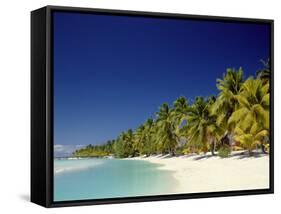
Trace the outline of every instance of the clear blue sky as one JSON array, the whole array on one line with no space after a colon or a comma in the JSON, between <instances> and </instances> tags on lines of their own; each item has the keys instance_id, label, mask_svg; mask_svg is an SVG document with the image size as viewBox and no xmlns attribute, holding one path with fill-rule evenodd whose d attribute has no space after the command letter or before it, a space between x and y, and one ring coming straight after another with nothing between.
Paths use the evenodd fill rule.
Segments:
<instances>
[{"instance_id":1,"label":"clear blue sky","mask_svg":"<svg viewBox=\"0 0 281 214\"><path fill-rule=\"evenodd\" d=\"M230 67L238 68L242 66L246 76L254 75L257 69L261 68L260 59L267 59L270 54L270 29L268 25L262 24L229 23L223 22L167 19L136 17L95 15L91 14L65 13L55 12L54 17L54 133L54 144L66 145L99 144L116 137L122 131L131 128L135 128L155 113L163 102L172 103L176 98L182 95L191 100L196 96L207 96L217 93L216 84L216 79L221 78L226 69Z\"/></svg>"}]
</instances>

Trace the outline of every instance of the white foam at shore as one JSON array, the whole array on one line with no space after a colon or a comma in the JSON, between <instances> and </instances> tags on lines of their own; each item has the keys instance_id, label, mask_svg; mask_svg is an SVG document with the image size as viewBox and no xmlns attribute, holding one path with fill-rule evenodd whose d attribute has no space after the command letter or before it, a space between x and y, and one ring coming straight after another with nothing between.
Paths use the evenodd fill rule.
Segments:
<instances>
[{"instance_id":1,"label":"white foam at shore","mask_svg":"<svg viewBox=\"0 0 281 214\"><path fill-rule=\"evenodd\" d=\"M103 163L99 160L91 160L69 159L65 159L63 160L56 160L54 163L54 174L57 174L65 172L78 171L84 170L95 167ZM60 161L64 161L62 162L60 164Z\"/></svg>"}]
</instances>

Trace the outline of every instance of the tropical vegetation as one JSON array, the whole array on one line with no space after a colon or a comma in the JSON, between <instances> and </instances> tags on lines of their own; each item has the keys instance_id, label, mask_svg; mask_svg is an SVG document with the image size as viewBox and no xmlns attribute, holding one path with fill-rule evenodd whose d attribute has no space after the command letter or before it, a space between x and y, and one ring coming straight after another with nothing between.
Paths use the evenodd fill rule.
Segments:
<instances>
[{"instance_id":1,"label":"tropical vegetation","mask_svg":"<svg viewBox=\"0 0 281 214\"><path fill-rule=\"evenodd\" d=\"M118 158L134 157L141 155L149 156L155 154L169 154L172 156L180 154L198 153L205 153L209 152L213 155L217 154L222 157L227 157L234 150L240 150L247 151L249 155L258 150L264 153L269 153L270 137L270 72L269 61L263 62L264 67L257 72L255 77L251 76L246 79L244 77L243 69L228 69L221 79L217 79L217 84L218 94L205 97L197 96L192 103L191 100L181 96L171 105L167 103L163 103L155 114L155 117L147 119L144 123L139 125L135 130L129 129L121 133L116 139L108 141L106 144L96 145L89 145L74 152L72 155L82 157L93 157L114 156Z\"/></svg>"}]
</instances>

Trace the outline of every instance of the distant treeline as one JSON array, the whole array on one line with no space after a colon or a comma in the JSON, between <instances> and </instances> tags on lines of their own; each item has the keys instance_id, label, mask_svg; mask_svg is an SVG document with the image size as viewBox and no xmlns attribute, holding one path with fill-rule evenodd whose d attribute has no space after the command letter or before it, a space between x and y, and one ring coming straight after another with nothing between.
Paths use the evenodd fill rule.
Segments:
<instances>
[{"instance_id":1,"label":"distant treeline","mask_svg":"<svg viewBox=\"0 0 281 214\"><path fill-rule=\"evenodd\" d=\"M75 151L73 154L74 156L85 157L101 157L106 156L113 155L114 152L113 147L115 141L114 140L110 141L110 140L105 143L106 144L98 145L88 145L85 147Z\"/></svg>"},{"instance_id":2,"label":"distant treeline","mask_svg":"<svg viewBox=\"0 0 281 214\"><path fill-rule=\"evenodd\" d=\"M218 96L200 97L196 97L192 104L183 96L179 97L171 106L167 103L163 103L160 107L154 118L149 118L135 130L130 129L121 133L117 138L102 145L88 145L87 147L77 150L73 154L74 156L93 157L101 157L111 155L119 158L132 157L140 155L165 154L172 154L205 153L209 151L213 154L219 153L220 156L225 157L233 150L247 150L251 156L253 150L258 149L267 154L269 150L270 102L270 70L269 61L263 62L264 68L258 71L255 77L250 76L245 80L242 68L237 70L228 68L222 79L217 79L217 87L219 91Z\"/></svg>"}]
</instances>

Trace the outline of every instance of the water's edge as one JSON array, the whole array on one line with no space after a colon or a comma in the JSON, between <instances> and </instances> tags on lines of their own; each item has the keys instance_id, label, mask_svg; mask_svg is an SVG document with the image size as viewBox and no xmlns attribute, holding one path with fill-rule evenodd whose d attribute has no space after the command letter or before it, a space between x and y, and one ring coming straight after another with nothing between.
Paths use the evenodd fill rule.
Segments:
<instances>
[{"instance_id":1,"label":"water's edge","mask_svg":"<svg viewBox=\"0 0 281 214\"><path fill-rule=\"evenodd\" d=\"M155 195L159 195L172 193L174 188L177 184L177 180L173 177L173 171L161 169L162 164L151 163L148 161L143 160L115 159L98 159L93 158L89 159L80 159L76 160L58 159L54 159L54 200L57 201L73 200L94 199L122 197L129 197Z\"/></svg>"}]
</instances>

